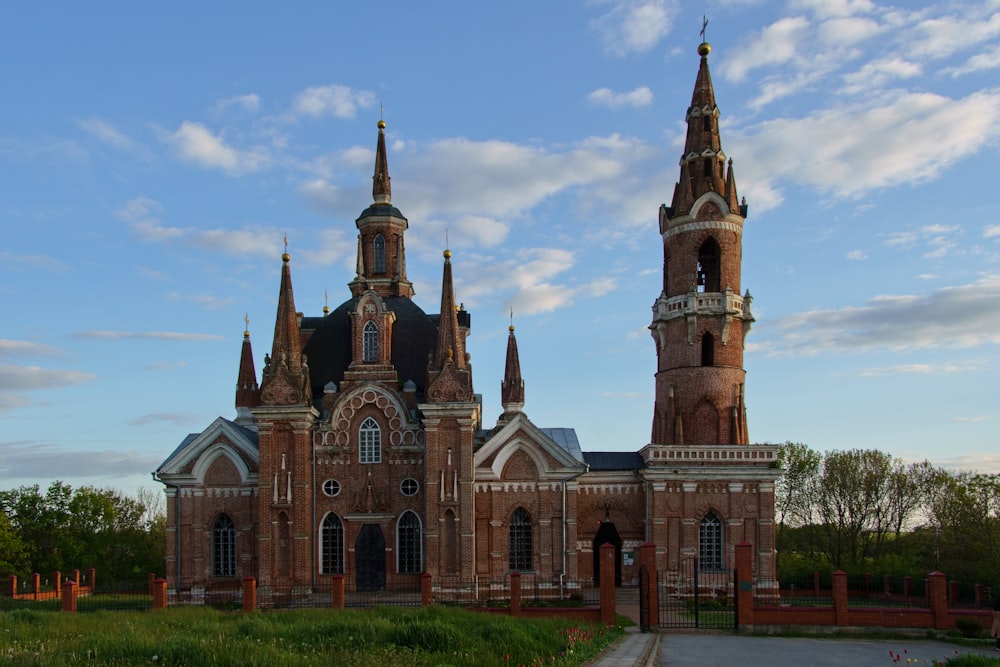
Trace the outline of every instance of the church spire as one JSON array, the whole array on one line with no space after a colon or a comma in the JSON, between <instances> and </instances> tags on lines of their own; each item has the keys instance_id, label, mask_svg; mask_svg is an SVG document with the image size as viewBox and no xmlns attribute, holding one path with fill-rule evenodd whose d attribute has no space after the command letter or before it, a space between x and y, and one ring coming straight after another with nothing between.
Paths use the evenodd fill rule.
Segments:
<instances>
[{"instance_id":1,"label":"church spire","mask_svg":"<svg viewBox=\"0 0 1000 667\"><path fill-rule=\"evenodd\" d=\"M237 410L236 423L246 426L250 426L254 423L250 409L259 404L259 388L257 382L249 331L249 317L245 315L244 320L245 324L235 396L235 406Z\"/></svg>"},{"instance_id":2,"label":"church spire","mask_svg":"<svg viewBox=\"0 0 1000 667\"><path fill-rule=\"evenodd\" d=\"M514 327L512 323L509 327L504 378L501 385L501 401L504 413L501 419L521 411L525 403L524 386L520 368L519 357Z\"/></svg>"},{"instance_id":3,"label":"church spire","mask_svg":"<svg viewBox=\"0 0 1000 667\"><path fill-rule=\"evenodd\" d=\"M378 127L379 131L378 135L374 174L373 179L373 201L377 204L387 204L391 203L391 194L390 177L388 171L387 159L385 141L385 131L386 123L380 119L378 123Z\"/></svg>"},{"instance_id":4,"label":"church spire","mask_svg":"<svg viewBox=\"0 0 1000 667\"><path fill-rule=\"evenodd\" d=\"M287 238L285 239L286 251L282 256L281 278L271 355L265 361L261 384L261 402L268 405L290 405L309 401L311 394L311 388L299 333L298 315L295 308L290 269L290 256L287 252Z\"/></svg>"},{"instance_id":5,"label":"church spire","mask_svg":"<svg viewBox=\"0 0 1000 667\"><path fill-rule=\"evenodd\" d=\"M438 324L436 344L428 365L427 397L430 402L468 401L473 399L471 368L466 354L465 337L468 331L468 315L464 310L457 307L455 301L450 250L445 250L442 284L441 307Z\"/></svg>"}]
</instances>

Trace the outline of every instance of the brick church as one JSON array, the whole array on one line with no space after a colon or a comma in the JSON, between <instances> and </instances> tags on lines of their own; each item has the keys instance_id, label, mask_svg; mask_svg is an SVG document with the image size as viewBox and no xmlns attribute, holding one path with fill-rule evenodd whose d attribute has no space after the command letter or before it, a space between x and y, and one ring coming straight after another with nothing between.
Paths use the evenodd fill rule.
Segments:
<instances>
[{"instance_id":1,"label":"brick church","mask_svg":"<svg viewBox=\"0 0 1000 667\"><path fill-rule=\"evenodd\" d=\"M539 427L524 414L525 388L513 325L508 334L505 374L501 381L501 416L493 423L474 386L467 341L472 317L456 300L450 251L444 250L439 313L428 314L416 303L407 271L404 237L410 223L392 199L383 121L379 121L371 203L358 216L357 267L346 302L311 317L296 311L290 254L283 254L273 341L258 382L248 332L244 332L232 420L219 417L202 432L189 435L155 472L168 496L166 576L173 591L227 586L245 576L256 576L261 586L289 586L302 591L328 587L330 577L340 573L360 589L377 590L420 576L498 579L515 569L541 581L588 580L595 577L596 547L607 542L616 546L618 584L631 585L639 576L630 554L645 541L657 544L657 568L670 569L694 561L702 572L732 569L735 543L753 543L757 579L774 579L774 499L776 446L750 444L744 395L743 343L753 321L750 293L741 294L742 230L748 207L738 197L733 167L720 146L719 115L708 65L709 44L702 44L679 175L670 204L659 207L658 228L663 244L663 283L653 305L650 329L657 353L651 441L635 451L583 451L573 429Z\"/></svg>"}]
</instances>

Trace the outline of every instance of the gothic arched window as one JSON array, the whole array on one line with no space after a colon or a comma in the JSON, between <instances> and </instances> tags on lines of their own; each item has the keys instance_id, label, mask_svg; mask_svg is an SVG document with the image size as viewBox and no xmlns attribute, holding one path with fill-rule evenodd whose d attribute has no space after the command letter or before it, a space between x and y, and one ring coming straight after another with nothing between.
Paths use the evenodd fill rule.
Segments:
<instances>
[{"instance_id":1,"label":"gothic arched window","mask_svg":"<svg viewBox=\"0 0 1000 667\"><path fill-rule=\"evenodd\" d=\"M322 522L320 530L320 574L344 574L344 528L341 520L335 513L329 513Z\"/></svg>"},{"instance_id":2,"label":"gothic arched window","mask_svg":"<svg viewBox=\"0 0 1000 667\"><path fill-rule=\"evenodd\" d=\"M722 519L712 510L701 521L699 532L699 569L703 571L717 571L723 569L723 542Z\"/></svg>"},{"instance_id":3,"label":"gothic arched window","mask_svg":"<svg viewBox=\"0 0 1000 667\"><path fill-rule=\"evenodd\" d=\"M701 347L701 366L714 366L714 338L712 334L707 332L702 336Z\"/></svg>"},{"instance_id":4,"label":"gothic arched window","mask_svg":"<svg viewBox=\"0 0 1000 667\"><path fill-rule=\"evenodd\" d=\"M368 416L362 424L359 430L359 460L361 464L372 463L381 463L381 431L377 422L372 418Z\"/></svg>"},{"instance_id":5,"label":"gothic arched window","mask_svg":"<svg viewBox=\"0 0 1000 667\"><path fill-rule=\"evenodd\" d=\"M226 514L220 514L212 525L212 568L213 576L222 577L231 577L236 575L236 534L235 527L231 519Z\"/></svg>"},{"instance_id":6,"label":"gothic arched window","mask_svg":"<svg viewBox=\"0 0 1000 667\"><path fill-rule=\"evenodd\" d=\"M379 359L379 344L378 327L374 322L369 320L363 327L363 361L368 362L377 362Z\"/></svg>"},{"instance_id":7,"label":"gothic arched window","mask_svg":"<svg viewBox=\"0 0 1000 667\"><path fill-rule=\"evenodd\" d=\"M509 566L511 570L522 571L533 571L532 558L532 523L530 515L524 508L520 507L512 514L509 525Z\"/></svg>"},{"instance_id":8,"label":"gothic arched window","mask_svg":"<svg viewBox=\"0 0 1000 667\"><path fill-rule=\"evenodd\" d=\"M697 282L698 290L704 292L721 292L721 250L717 241L710 237L700 247L698 253Z\"/></svg>"},{"instance_id":9,"label":"gothic arched window","mask_svg":"<svg viewBox=\"0 0 1000 667\"><path fill-rule=\"evenodd\" d=\"M407 510L401 516L397 523L396 531L397 547L397 571L401 574L419 574L422 570L421 526L419 518L414 512Z\"/></svg>"},{"instance_id":10,"label":"gothic arched window","mask_svg":"<svg viewBox=\"0 0 1000 667\"><path fill-rule=\"evenodd\" d=\"M384 236L381 234L377 234L374 239L374 263L373 272L377 274L381 274L386 272L386 245Z\"/></svg>"}]
</instances>

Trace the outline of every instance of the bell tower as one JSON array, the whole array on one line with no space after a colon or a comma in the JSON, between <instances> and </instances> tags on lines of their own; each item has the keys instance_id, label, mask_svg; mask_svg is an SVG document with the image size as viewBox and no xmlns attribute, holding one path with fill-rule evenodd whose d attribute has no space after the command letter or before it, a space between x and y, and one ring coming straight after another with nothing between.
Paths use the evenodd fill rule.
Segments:
<instances>
[{"instance_id":1,"label":"bell tower","mask_svg":"<svg viewBox=\"0 0 1000 667\"><path fill-rule=\"evenodd\" d=\"M698 46L700 62L691 102L686 115L687 135L671 204L659 207L659 229L663 244L663 289L653 305L651 330L658 357L651 443L667 445L745 445L749 442L744 401L745 371L743 367L744 341L753 321L749 291L741 295L742 232L748 207L737 196L733 163L722 150L719 129L719 114L707 60L711 46L704 42Z\"/></svg>"}]
</instances>

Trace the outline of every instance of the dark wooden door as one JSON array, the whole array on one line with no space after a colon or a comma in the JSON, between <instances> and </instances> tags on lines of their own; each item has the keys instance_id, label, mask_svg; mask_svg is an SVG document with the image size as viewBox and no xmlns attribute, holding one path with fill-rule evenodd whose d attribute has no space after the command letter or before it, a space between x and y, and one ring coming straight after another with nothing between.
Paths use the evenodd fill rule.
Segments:
<instances>
[{"instance_id":1,"label":"dark wooden door","mask_svg":"<svg viewBox=\"0 0 1000 667\"><path fill-rule=\"evenodd\" d=\"M356 578L356 587L358 591L377 591L385 589L385 542L381 527L377 524L364 524L356 541L355 548Z\"/></svg>"}]
</instances>

